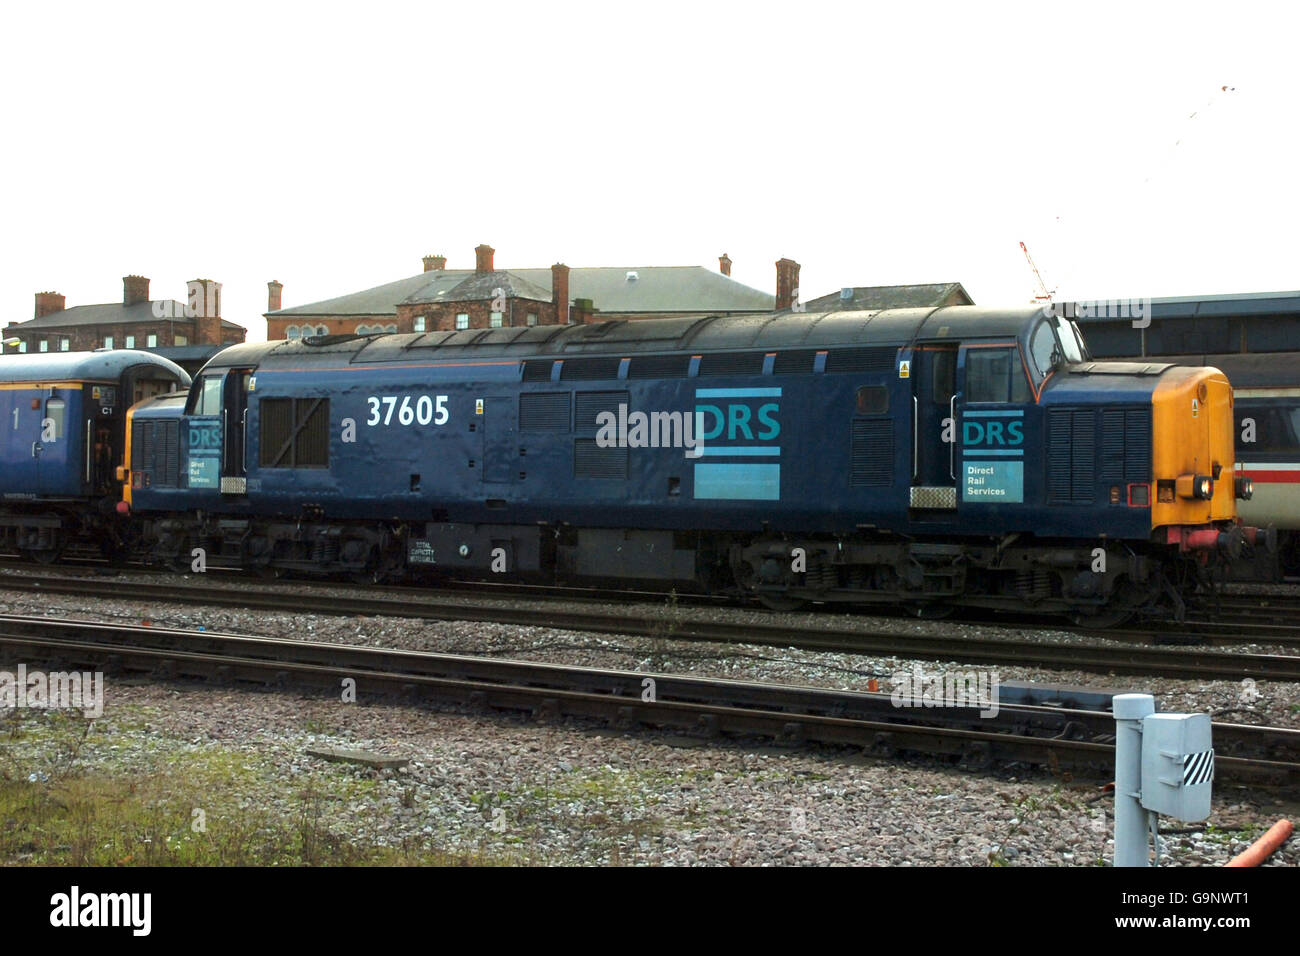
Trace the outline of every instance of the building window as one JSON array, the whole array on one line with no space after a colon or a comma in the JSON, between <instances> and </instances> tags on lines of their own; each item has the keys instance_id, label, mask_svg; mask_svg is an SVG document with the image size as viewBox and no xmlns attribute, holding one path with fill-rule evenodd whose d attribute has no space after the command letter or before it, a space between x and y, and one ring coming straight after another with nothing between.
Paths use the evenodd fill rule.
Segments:
<instances>
[{"instance_id":1,"label":"building window","mask_svg":"<svg viewBox=\"0 0 1300 956\"><path fill-rule=\"evenodd\" d=\"M27 341L20 341L17 348L19 353L27 353Z\"/></svg>"},{"instance_id":2,"label":"building window","mask_svg":"<svg viewBox=\"0 0 1300 956\"><path fill-rule=\"evenodd\" d=\"M371 333L371 330L369 326L363 324L359 324L356 329L356 334L361 335L367 335Z\"/></svg>"},{"instance_id":3,"label":"building window","mask_svg":"<svg viewBox=\"0 0 1300 956\"><path fill-rule=\"evenodd\" d=\"M459 313L456 315L455 326L456 330L465 330L469 328L469 313Z\"/></svg>"},{"instance_id":4,"label":"building window","mask_svg":"<svg viewBox=\"0 0 1300 956\"><path fill-rule=\"evenodd\" d=\"M110 349L114 348L114 340L113 336L105 336L103 340L103 348Z\"/></svg>"},{"instance_id":5,"label":"building window","mask_svg":"<svg viewBox=\"0 0 1300 956\"><path fill-rule=\"evenodd\" d=\"M396 324L389 324L386 328L386 332L390 334L394 334L397 332L397 328Z\"/></svg>"},{"instance_id":6,"label":"building window","mask_svg":"<svg viewBox=\"0 0 1300 956\"><path fill-rule=\"evenodd\" d=\"M38 344L38 350L41 352L48 352L49 348L48 349L49 343L48 339L42 339Z\"/></svg>"},{"instance_id":7,"label":"building window","mask_svg":"<svg viewBox=\"0 0 1300 956\"><path fill-rule=\"evenodd\" d=\"M420 315L422 316L416 316L414 320L413 330L416 332L426 332L426 316Z\"/></svg>"},{"instance_id":8,"label":"building window","mask_svg":"<svg viewBox=\"0 0 1300 956\"><path fill-rule=\"evenodd\" d=\"M134 349L136 342L134 335L126 335L125 338L125 348L130 349Z\"/></svg>"},{"instance_id":9,"label":"building window","mask_svg":"<svg viewBox=\"0 0 1300 956\"><path fill-rule=\"evenodd\" d=\"M146 342L148 348L157 348L157 334L153 333L147 334Z\"/></svg>"},{"instance_id":10,"label":"building window","mask_svg":"<svg viewBox=\"0 0 1300 956\"><path fill-rule=\"evenodd\" d=\"M490 315L490 328L501 328L504 324L504 314L501 312L493 311Z\"/></svg>"},{"instance_id":11,"label":"building window","mask_svg":"<svg viewBox=\"0 0 1300 956\"><path fill-rule=\"evenodd\" d=\"M286 338L289 340L296 340L300 338L300 332L299 327L295 325L287 326L286 333Z\"/></svg>"},{"instance_id":12,"label":"building window","mask_svg":"<svg viewBox=\"0 0 1300 956\"><path fill-rule=\"evenodd\" d=\"M319 336L325 336L329 334L329 330L325 325L317 326L315 334Z\"/></svg>"},{"instance_id":13,"label":"building window","mask_svg":"<svg viewBox=\"0 0 1300 956\"><path fill-rule=\"evenodd\" d=\"M70 337L66 336L62 336L60 339L60 351L70 351Z\"/></svg>"},{"instance_id":14,"label":"building window","mask_svg":"<svg viewBox=\"0 0 1300 956\"><path fill-rule=\"evenodd\" d=\"M188 336L181 334L174 334L174 345L178 347L188 346Z\"/></svg>"},{"instance_id":15,"label":"building window","mask_svg":"<svg viewBox=\"0 0 1300 956\"><path fill-rule=\"evenodd\" d=\"M528 313L526 319L527 326L536 326L538 323L538 315L535 313Z\"/></svg>"}]
</instances>

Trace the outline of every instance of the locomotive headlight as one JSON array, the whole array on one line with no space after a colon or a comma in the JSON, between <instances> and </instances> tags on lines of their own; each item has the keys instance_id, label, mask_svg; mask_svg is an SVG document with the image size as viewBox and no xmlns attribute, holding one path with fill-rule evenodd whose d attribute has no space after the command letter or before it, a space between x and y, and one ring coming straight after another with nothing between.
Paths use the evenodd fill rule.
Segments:
<instances>
[{"instance_id":1,"label":"locomotive headlight","mask_svg":"<svg viewBox=\"0 0 1300 956\"><path fill-rule=\"evenodd\" d=\"M1198 475L1184 474L1177 478L1176 484L1178 496L1185 499L1200 500L1210 500L1213 495L1213 479L1207 475Z\"/></svg>"},{"instance_id":2,"label":"locomotive headlight","mask_svg":"<svg viewBox=\"0 0 1300 956\"><path fill-rule=\"evenodd\" d=\"M1235 479L1235 495L1237 499L1246 500L1250 500L1253 496L1253 481L1249 477L1243 476L1237 476Z\"/></svg>"}]
</instances>

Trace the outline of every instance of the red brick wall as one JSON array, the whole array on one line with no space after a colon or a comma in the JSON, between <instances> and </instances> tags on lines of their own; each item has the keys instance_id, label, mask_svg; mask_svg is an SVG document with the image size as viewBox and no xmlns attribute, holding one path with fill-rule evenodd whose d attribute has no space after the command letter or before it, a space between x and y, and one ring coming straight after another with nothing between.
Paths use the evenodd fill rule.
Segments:
<instances>
[{"instance_id":1,"label":"red brick wall","mask_svg":"<svg viewBox=\"0 0 1300 956\"><path fill-rule=\"evenodd\" d=\"M92 326L50 327L25 332L19 328L7 330L4 337L16 335L26 341L28 354L38 353L40 340L49 340L48 352L60 352L59 343L62 336L71 338L69 351L88 351L103 347L105 336L112 336L114 348L125 348L127 335L135 335L135 348L143 349L147 347L149 333L157 335L157 347L174 347L178 335L187 338L187 345L212 344L198 341L193 321L178 322L160 321L156 323L118 323ZM235 329L222 329L220 344L229 345L245 341L246 331ZM5 353L12 354L17 350L7 346Z\"/></svg>"}]
</instances>

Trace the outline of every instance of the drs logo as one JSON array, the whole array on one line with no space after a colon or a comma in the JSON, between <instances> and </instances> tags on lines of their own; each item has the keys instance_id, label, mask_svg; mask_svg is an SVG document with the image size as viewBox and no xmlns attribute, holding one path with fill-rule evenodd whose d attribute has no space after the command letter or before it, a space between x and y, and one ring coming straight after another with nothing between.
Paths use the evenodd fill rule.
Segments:
<instances>
[{"instance_id":1,"label":"drs logo","mask_svg":"<svg viewBox=\"0 0 1300 956\"><path fill-rule=\"evenodd\" d=\"M963 421L963 447L968 448L977 448L1020 447L1024 444L1023 423L1018 417L1005 420L990 418Z\"/></svg>"}]
</instances>

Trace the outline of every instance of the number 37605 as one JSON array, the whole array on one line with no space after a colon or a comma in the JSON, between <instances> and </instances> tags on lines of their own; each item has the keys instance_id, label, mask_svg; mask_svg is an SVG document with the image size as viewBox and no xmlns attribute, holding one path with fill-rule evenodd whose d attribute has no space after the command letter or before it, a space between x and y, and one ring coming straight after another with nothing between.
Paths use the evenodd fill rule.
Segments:
<instances>
[{"instance_id":1,"label":"number 37605","mask_svg":"<svg viewBox=\"0 0 1300 956\"><path fill-rule=\"evenodd\" d=\"M405 426L414 424L425 425L444 425L449 419L449 412L446 405L449 396L443 395L433 396L421 395L414 399L408 396L372 396L368 398L370 415L367 422L367 426L388 425L395 423Z\"/></svg>"}]
</instances>

